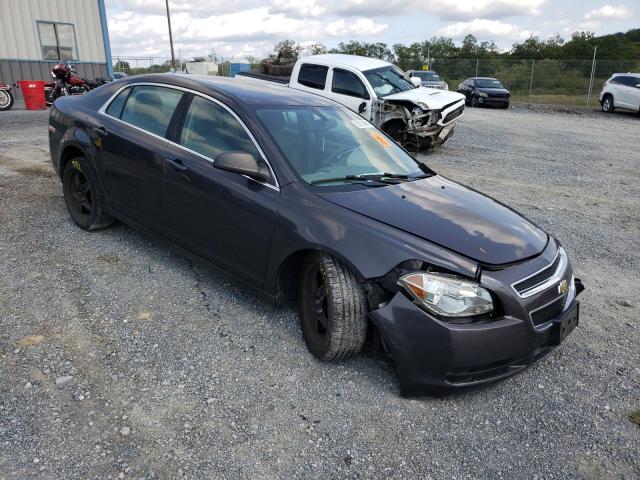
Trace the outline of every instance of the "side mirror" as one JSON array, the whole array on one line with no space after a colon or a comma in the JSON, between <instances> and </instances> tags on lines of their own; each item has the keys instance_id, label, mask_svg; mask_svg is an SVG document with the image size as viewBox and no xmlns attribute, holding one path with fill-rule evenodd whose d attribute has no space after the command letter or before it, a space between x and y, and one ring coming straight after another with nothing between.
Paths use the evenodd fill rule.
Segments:
<instances>
[{"instance_id":1,"label":"side mirror","mask_svg":"<svg viewBox=\"0 0 640 480\"><path fill-rule=\"evenodd\" d=\"M269 178L269 172L267 168L258 164L257 160L251 154L244 152L226 152L217 156L213 164L214 167L223 170L246 175L258 181L263 182L267 181Z\"/></svg>"},{"instance_id":2,"label":"side mirror","mask_svg":"<svg viewBox=\"0 0 640 480\"><path fill-rule=\"evenodd\" d=\"M422 83L421 79L419 77L413 76L410 79L411 82L416 88L421 87Z\"/></svg>"},{"instance_id":3,"label":"side mirror","mask_svg":"<svg viewBox=\"0 0 640 480\"><path fill-rule=\"evenodd\" d=\"M364 113L366 110L367 106L366 102L362 102L358 107L358 113Z\"/></svg>"}]
</instances>

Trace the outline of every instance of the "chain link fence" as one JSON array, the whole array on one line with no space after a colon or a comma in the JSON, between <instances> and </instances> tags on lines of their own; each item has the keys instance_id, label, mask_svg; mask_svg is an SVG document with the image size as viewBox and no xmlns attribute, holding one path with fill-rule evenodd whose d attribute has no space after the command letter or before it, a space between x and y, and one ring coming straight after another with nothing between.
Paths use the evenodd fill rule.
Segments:
<instances>
[{"instance_id":1,"label":"chain link fence","mask_svg":"<svg viewBox=\"0 0 640 480\"><path fill-rule=\"evenodd\" d=\"M633 61L619 60L540 60L436 58L430 60L430 68L438 73L448 84L450 90L457 90L459 83L467 78L475 76L493 77L499 79L512 95L512 101L541 104L556 104L580 106L595 106L603 83L615 72L640 72L640 60ZM131 75L147 73L163 73L171 70L171 59L167 57L131 57L115 56L114 61L114 71ZM402 58L395 62L403 70L413 69L419 70L429 63L422 59ZM230 76L234 72L233 59L218 64L218 76ZM180 59L176 59L176 63L180 65ZM183 65L187 60L182 59Z\"/></svg>"},{"instance_id":2,"label":"chain link fence","mask_svg":"<svg viewBox=\"0 0 640 480\"><path fill-rule=\"evenodd\" d=\"M640 72L640 61L610 60L522 60L500 59L462 59L442 58L431 59L430 66L449 86L450 90L457 90L459 83L468 77L481 76L497 78L505 87L511 91L512 101L543 104L557 104L581 106L596 106L602 85L613 73L624 72ZM395 63L404 70L410 69L419 70L428 63L417 59L401 59Z\"/></svg>"}]
</instances>

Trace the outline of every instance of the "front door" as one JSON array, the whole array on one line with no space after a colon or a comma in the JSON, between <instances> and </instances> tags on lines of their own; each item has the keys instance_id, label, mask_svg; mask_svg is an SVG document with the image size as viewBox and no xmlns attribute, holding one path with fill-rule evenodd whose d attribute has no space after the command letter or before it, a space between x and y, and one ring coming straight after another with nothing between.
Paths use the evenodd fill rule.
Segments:
<instances>
[{"instance_id":1,"label":"front door","mask_svg":"<svg viewBox=\"0 0 640 480\"><path fill-rule=\"evenodd\" d=\"M257 147L235 115L223 105L201 96L193 95L187 108L181 129L173 140L178 144L164 161L161 186L162 209L164 217L165 235L180 245L258 287L262 288L280 194L275 178L263 184L239 174L214 168L215 158L221 153L230 151L250 153L261 162L266 163Z\"/></svg>"},{"instance_id":2,"label":"front door","mask_svg":"<svg viewBox=\"0 0 640 480\"><path fill-rule=\"evenodd\" d=\"M331 86L332 98L351 109L353 111L358 113L368 120L371 120L371 97L363 81L354 73L344 69L334 68L332 73Z\"/></svg>"}]
</instances>

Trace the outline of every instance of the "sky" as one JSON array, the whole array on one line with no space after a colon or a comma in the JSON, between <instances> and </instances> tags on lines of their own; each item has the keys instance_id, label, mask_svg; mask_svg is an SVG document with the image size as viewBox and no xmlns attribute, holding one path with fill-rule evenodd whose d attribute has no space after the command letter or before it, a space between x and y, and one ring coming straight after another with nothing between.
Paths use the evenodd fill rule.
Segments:
<instances>
[{"instance_id":1,"label":"sky","mask_svg":"<svg viewBox=\"0 0 640 480\"><path fill-rule=\"evenodd\" d=\"M636 0L601 1L583 0L169 0L176 56L180 52L183 58L205 55L213 51L226 59L251 57L262 58L272 50L274 44L280 40L291 39L304 45L319 42L331 47L348 40L407 44L437 36L448 36L458 42L471 32L479 41L492 40L502 49L508 50L513 43L535 35L546 38L557 32L565 39L575 30L588 30L600 35L640 27L640 3ZM170 57L165 0L106 0L109 31L113 56L148 57Z\"/></svg>"}]
</instances>

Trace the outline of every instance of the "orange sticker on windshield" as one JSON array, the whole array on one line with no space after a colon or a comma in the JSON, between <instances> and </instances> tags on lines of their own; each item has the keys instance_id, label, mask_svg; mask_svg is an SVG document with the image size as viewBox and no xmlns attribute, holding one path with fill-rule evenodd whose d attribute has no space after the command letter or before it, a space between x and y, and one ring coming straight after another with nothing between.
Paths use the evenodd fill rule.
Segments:
<instances>
[{"instance_id":1,"label":"orange sticker on windshield","mask_svg":"<svg viewBox=\"0 0 640 480\"><path fill-rule=\"evenodd\" d=\"M377 141L380 145L386 148L387 148L391 147L391 143L383 136L380 134L376 132L371 132L370 134L373 139Z\"/></svg>"}]
</instances>

